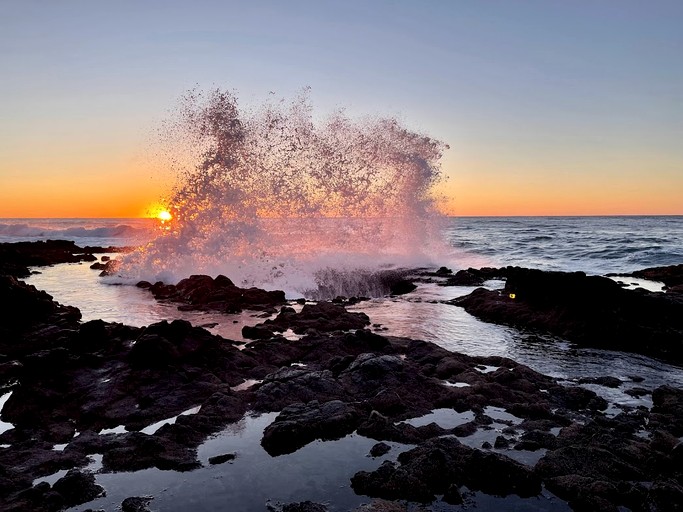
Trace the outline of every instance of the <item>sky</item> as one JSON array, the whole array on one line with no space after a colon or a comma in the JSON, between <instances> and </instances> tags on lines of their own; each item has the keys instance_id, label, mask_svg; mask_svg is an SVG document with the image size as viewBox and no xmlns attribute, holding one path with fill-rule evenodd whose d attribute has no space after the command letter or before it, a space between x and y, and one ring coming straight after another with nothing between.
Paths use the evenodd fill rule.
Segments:
<instances>
[{"instance_id":1,"label":"sky","mask_svg":"<svg viewBox=\"0 0 683 512\"><path fill-rule=\"evenodd\" d=\"M259 102L271 91L287 98L310 86L313 106L321 116L343 106L352 115L397 116L406 126L450 145L441 162L445 180L438 187L444 211L454 215L564 215L683 214L683 1L565 0L282 1L70 1L0 0L0 217L133 217L143 215L169 188L169 178L157 156L155 136L183 94L192 87L234 89L242 102Z\"/></svg>"}]
</instances>

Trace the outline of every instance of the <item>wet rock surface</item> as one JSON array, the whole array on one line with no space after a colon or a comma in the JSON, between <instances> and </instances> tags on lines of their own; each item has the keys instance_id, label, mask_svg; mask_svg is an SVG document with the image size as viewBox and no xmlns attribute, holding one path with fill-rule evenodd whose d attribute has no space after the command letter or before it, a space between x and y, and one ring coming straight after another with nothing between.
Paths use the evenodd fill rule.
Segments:
<instances>
[{"instance_id":1,"label":"wet rock surface","mask_svg":"<svg viewBox=\"0 0 683 512\"><path fill-rule=\"evenodd\" d=\"M272 310L274 307L285 303L285 294L281 291L267 291L253 287L249 288L239 288L227 276L219 275L215 279L205 275L193 275L173 285L160 282L153 284L143 281L136 286L149 290L157 300L161 300L178 303L181 310L200 310L217 311L227 313L237 313L244 309L261 310Z\"/></svg>"},{"instance_id":2,"label":"wet rock surface","mask_svg":"<svg viewBox=\"0 0 683 512\"><path fill-rule=\"evenodd\" d=\"M148 512L151 510L148 508L153 498L147 497L129 497L124 500L121 505L121 512Z\"/></svg>"},{"instance_id":3,"label":"wet rock surface","mask_svg":"<svg viewBox=\"0 0 683 512\"><path fill-rule=\"evenodd\" d=\"M505 270L506 283L504 291L492 291L479 288L467 296L454 299L451 303L486 321L549 332L580 344L596 347L636 352L675 362L683 362L683 295L649 292L642 289L626 290L610 279L597 276L588 276L581 272L552 272L508 266Z\"/></svg>"},{"instance_id":4,"label":"wet rock surface","mask_svg":"<svg viewBox=\"0 0 683 512\"><path fill-rule=\"evenodd\" d=\"M271 319L252 327L244 327L243 332L244 338L259 339L269 338L277 333L281 333L289 329L298 334L304 334L310 331L324 332L353 330L362 329L371 323L366 314L357 312L348 312L343 305L324 301L313 304L305 304L299 314L292 307L283 307L275 318Z\"/></svg>"},{"instance_id":5,"label":"wet rock surface","mask_svg":"<svg viewBox=\"0 0 683 512\"><path fill-rule=\"evenodd\" d=\"M655 281L659 281L665 284L667 292L676 293L683 293L683 264L674 265L659 267L653 267L644 269L628 274L620 274L619 276L627 277L630 276Z\"/></svg>"},{"instance_id":6,"label":"wet rock surface","mask_svg":"<svg viewBox=\"0 0 683 512\"><path fill-rule=\"evenodd\" d=\"M65 263L92 262L97 259L93 254L107 252L125 252L131 248L107 247L79 247L73 241L59 240L45 240L47 241L0 243L0 275L9 275L17 277L26 277L30 275L29 267L36 266L44 266Z\"/></svg>"},{"instance_id":7,"label":"wet rock surface","mask_svg":"<svg viewBox=\"0 0 683 512\"><path fill-rule=\"evenodd\" d=\"M301 332L302 338L290 341L279 335L254 341L240 351L233 343L183 321L161 322L142 328L100 321L81 323L78 310L55 303L49 295L8 276L0 276L3 303L21 305L3 312L0 365L0 390L10 392L0 418L12 426L0 436L0 462L0 509L52 511L87 501L102 492L85 468L92 454L102 454L102 472L155 468L189 472L201 467L196 448L208 437L242 418L247 411L279 413L264 432L261 443L271 456L282 457L316 440L334 439L355 433L378 441L376 470L358 471L349 482L357 493L376 499L363 510L408 510L409 502L461 504L471 490L501 496L534 497L545 487L577 510L671 510L671 503L683 503L683 390L664 385L651 391L653 407L625 408L613 418L604 414L608 402L585 387L563 383L503 357L475 357L451 352L428 342L380 336L364 328L344 329L344 308L338 304L311 305L311 316L284 310L279 327ZM148 497L122 503L122 510L147 510ZM70 471L53 485L33 481L62 470ZM455 422L447 425L432 420L415 421L434 411ZM491 433L486 451L465 444L483 445L474 434ZM145 434L142 429L173 416L174 421ZM591 382L600 386L624 385L606 377ZM209 464L229 463L233 454L222 454ZM537 454L528 464L516 458L520 452ZM232 389L249 379L258 383L238 391ZM385 451L390 442L409 445ZM462 387L447 386L446 381L468 383ZM123 425L126 431L107 431Z\"/></svg>"},{"instance_id":8,"label":"wet rock surface","mask_svg":"<svg viewBox=\"0 0 683 512\"><path fill-rule=\"evenodd\" d=\"M503 455L483 451L467 447L453 437L439 437L430 440L411 450L401 453L398 457L398 464L386 460L375 472L358 472L352 479L352 486L356 492L386 499L402 499L419 502L430 502L435 500L437 495L449 494L454 495L456 490L463 486L495 495L504 496L515 493L520 496L535 496L541 492L541 481L533 471L519 463Z\"/></svg>"},{"instance_id":9,"label":"wet rock surface","mask_svg":"<svg viewBox=\"0 0 683 512\"><path fill-rule=\"evenodd\" d=\"M471 268L459 270L454 275L449 276L447 280L439 284L442 286L482 286L487 280L496 279L504 279L506 275L505 269L502 269L487 267L479 269ZM448 274L444 272L441 272L441 276Z\"/></svg>"}]
</instances>

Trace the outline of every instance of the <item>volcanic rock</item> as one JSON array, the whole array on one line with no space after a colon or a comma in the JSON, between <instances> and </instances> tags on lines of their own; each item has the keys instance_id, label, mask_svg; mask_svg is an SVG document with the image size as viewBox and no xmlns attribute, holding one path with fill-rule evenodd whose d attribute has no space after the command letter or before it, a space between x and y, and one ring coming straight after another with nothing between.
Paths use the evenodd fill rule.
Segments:
<instances>
[{"instance_id":1,"label":"volcanic rock","mask_svg":"<svg viewBox=\"0 0 683 512\"><path fill-rule=\"evenodd\" d=\"M285 294L281 291L267 291L252 287L247 289L238 287L226 276L220 275L214 279L205 275L194 275L182 280L175 285L169 285L159 282L152 285L148 288L157 300L162 300L179 303L182 310L203 310L218 311L228 313L237 313L244 309L261 310L268 310L285 303ZM147 288L142 281L138 286L143 288Z\"/></svg>"},{"instance_id":2,"label":"volcanic rock","mask_svg":"<svg viewBox=\"0 0 683 512\"><path fill-rule=\"evenodd\" d=\"M353 432L358 426L361 416L356 408L348 404L336 400L320 404L316 401L312 401L307 404L296 404L285 407L272 424L265 428L261 443L265 450L273 456L291 453L303 446L316 439L332 440L341 438Z\"/></svg>"},{"instance_id":3,"label":"volcanic rock","mask_svg":"<svg viewBox=\"0 0 683 512\"><path fill-rule=\"evenodd\" d=\"M399 455L397 464L386 460L375 472L357 472L352 479L352 486L357 493L388 499L402 499L421 502L432 502L437 494L443 494L454 485L458 486L465 485L470 489L501 496L516 494L523 496L535 496L541 491L540 481L531 470L511 459L497 453L485 452L467 447L452 437L443 437L429 440L415 448Z\"/></svg>"},{"instance_id":4,"label":"volcanic rock","mask_svg":"<svg viewBox=\"0 0 683 512\"><path fill-rule=\"evenodd\" d=\"M683 264L677 264L679 265L674 265L658 267L652 267L636 271L629 274L619 274L625 276L630 276L650 280L663 282L666 286L668 292L679 286L683 285Z\"/></svg>"},{"instance_id":5,"label":"volcanic rock","mask_svg":"<svg viewBox=\"0 0 683 512\"><path fill-rule=\"evenodd\" d=\"M379 442L372 446L370 450L370 456L375 457L379 457L387 453L391 450L391 446L383 442Z\"/></svg>"},{"instance_id":6,"label":"volcanic rock","mask_svg":"<svg viewBox=\"0 0 683 512\"><path fill-rule=\"evenodd\" d=\"M299 314L289 307L283 307L275 319L269 320L250 329L243 329L243 336L262 339L266 336L270 337L276 332L283 332L289 329L298 334L304 334L311 330L320 332L343 331L361 329L370 324L368 316L363 313L349 312L341 305L323 301L313 304L305 304ZM270 335L265 334L270 331Z\"/></svg>"},{"instance_id":7,"label":"volcanic rock","mask_svg":"<svg viewBox=\"0 0 683 512\"><path fill-rule=\"evenodd\" d=\"M148 507L153 498L149 497L129 497L124 499L121 505L122 512L150 512L150 509Z\"/></svg>"},{"instance_id":8,"label":"volcanic rock","mask_svg":"<svg viewBox=\"0 0 683 512\"><path fill-rule=\"evenodd\" d=\"M95 483L95 476L89 472L82 472L75 470L69 470L66 475L55 482L51 488L61 496L65 507L70 507L85 503L105 494L104 489Z\"/></svg>"},{"instance_id":9,"label":"volcanic rock","mask_svg":"<svg viewBox=\"0 0 683 512\"><path fill-rule=\"evenodd\" d=\"M228 454L223 454L211 457L208 460L209 464L214 465L222 464L226 462L230 462L234 460L237 454L234 453L226 453Z\"/></svg>"},{"instance_id":10,"label":"volcanic rock","mask_svg":"<svg viewBox=\"0 0 683 512\"><path fill-rule=\"evenodd\" d=\"M507 278L505 289L501 292L478 288L467 296L453 299L450 303L464 307L467 311L483 320L549 332L581 344L597 347L638 352L674 361L683 361L683 297L675 294L665 294L650 292L641 289L626 290L610 279L596 276L588 276L581 272L549 272L508 266L505 270Z\"/></svg>"},{"instance_id":11,"label":"volcanic rock","mask_svg":"<svg viewBox=\"0 0 683 512\"><path fill-rule=\"evenodd\" d=\"M57 240L46 240L48 241L0 243L0 275L12 275L16 277L28 277L30 273L28 267L35 266L44 266L62 263L75 263L83 261L92 261L96 259L92 254L92 248L80 248L73 241Z\"/></svg>"}]
</instances>

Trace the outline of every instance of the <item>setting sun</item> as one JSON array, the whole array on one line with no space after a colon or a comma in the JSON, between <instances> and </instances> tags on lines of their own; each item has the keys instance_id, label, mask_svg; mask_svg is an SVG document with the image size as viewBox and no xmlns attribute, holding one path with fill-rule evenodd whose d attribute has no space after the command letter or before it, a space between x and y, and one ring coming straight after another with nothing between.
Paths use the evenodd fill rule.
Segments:
<instances>
[{"instance_id":1,"label":"setting sun","mask_svg":"<svg viewBox=\"0 0 683 512\"><path fill-rule=\"evenodd\" d=\"M171 213L165 210L161 210L157 215L157 218L162 221L168 221L172 219L172 217Z\"/></svg>"}]
</instances>

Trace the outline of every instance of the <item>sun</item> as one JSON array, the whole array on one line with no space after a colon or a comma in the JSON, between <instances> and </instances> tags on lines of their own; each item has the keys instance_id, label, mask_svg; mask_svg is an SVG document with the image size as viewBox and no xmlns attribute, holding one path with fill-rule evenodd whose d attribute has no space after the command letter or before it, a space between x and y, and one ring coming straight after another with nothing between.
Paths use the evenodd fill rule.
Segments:
<instances>
[{"instance_id":1,"label":"sun","mask_svg":"<svg viewBox=\"0 0 683 512\"><path fill-rule=\"evenodd\" d=\"M160 210L157 214L156 218L162 221L162 222L169 221L173 218L172 214L166 210Z\"/></svg>"}]
</instances>

